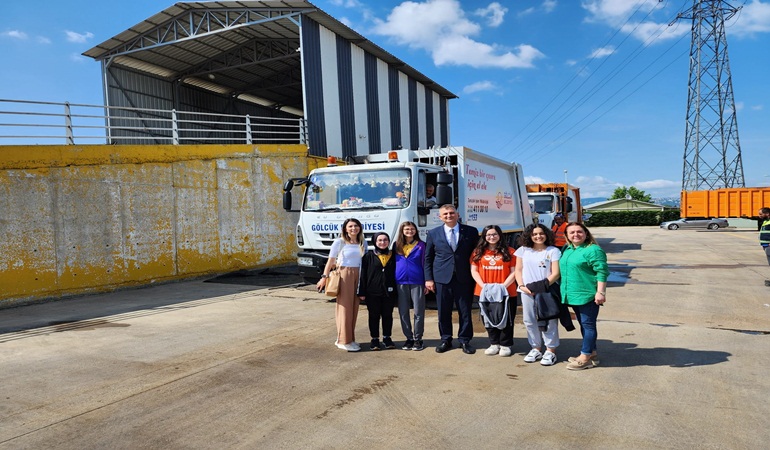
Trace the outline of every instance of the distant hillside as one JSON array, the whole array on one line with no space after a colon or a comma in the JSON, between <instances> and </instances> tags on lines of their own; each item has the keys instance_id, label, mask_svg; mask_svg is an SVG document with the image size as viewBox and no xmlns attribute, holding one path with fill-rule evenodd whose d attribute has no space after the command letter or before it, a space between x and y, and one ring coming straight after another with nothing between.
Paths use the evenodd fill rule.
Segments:
<instances>
[{"instance_id":1,"label":"distant hillside","mask_svg":"<svg viewBox=\"0 0 770 450\"><path fill-rule=\"evenodd\" d=\"M670 197L652 198L653 202L660 205L679 208L680 206L681 198L677 196L678 197Z\"/></svg>"},{"instance_id":2,"label":"distant hillside","mask_svg":"<svg viewBox=\"0 0 770 450\"><path fill-rule=\"evenodd\" d=\"M602 202L607 200L607 198L601 197L596 197L592 198L581 198L581 202L583 206L588 205L595 203Z\"/></svg>"}]
</instances>

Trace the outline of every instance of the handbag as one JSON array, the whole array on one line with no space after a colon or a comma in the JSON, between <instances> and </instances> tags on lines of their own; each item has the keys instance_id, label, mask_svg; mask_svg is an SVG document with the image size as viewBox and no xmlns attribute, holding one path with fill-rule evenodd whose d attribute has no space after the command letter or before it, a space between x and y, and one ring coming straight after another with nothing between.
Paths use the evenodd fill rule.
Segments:
<instances>
[{"instance_id":1,"label":"handbag","mask_svg":"<svg viewBox=\"0 0 770 450\"><path fill-rule=\"evenodd\" d=\"M328 276L325 288L325 294L330 297L334 297L338 296L340 280L341 276L339 270L342 264L342 254L341 250L336 262L336 266L331 270Z\"/></svg>"},{"instance_id":2,"label":"handbag","mask_svg":"<svg viewBox=\"0 0 770 450\"><path fill-rule=\"evenodd\" d=\"M339 270L335 267L329 274L326 283L325 290L325 294L330 297L335 297L338 295L340 280L340 275Z\"/></svg>"}]
</instances>

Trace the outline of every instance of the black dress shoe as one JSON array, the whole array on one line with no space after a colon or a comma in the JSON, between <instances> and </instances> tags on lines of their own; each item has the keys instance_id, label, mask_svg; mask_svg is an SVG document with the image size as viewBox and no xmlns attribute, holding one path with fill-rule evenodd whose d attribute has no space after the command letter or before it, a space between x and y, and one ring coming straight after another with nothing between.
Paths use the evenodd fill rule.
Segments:
<instances>
[{"instance_id":1,"label":"black dress shoe","mask_svg":"<svg viewBox=\"0 0 770 450\"><path fill-rule=\"evenodd\" d=\"M465 354L473 354L477 351L468 343L462 343L461 345L462 349Z\"/></svg>"},{"instance_id":2,"label":"black dress shoe","mask_svg":"<svg viewBox=\"0 0 770 450\"><path fill-rule=\"evenodd\" d=\"M451 341L442 341L440 345L436 347L436 352L439 353L443 353L453 348L452 347Z\"/></svg>"}]
</instances>

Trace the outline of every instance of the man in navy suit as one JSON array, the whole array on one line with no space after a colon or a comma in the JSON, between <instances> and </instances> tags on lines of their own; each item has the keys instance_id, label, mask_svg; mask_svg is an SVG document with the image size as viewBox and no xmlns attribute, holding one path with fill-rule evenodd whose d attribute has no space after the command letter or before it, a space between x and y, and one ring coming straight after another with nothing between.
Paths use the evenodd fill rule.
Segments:
<instances>
[{"instance_id":1,"label":"man in navy suit","mask_svg":"<svg viewBox=\"0 0 770 450\"><path fill-rule=\"evenodd\" d=\"M458 224L459 216L454 206L447 204L439 208L439 215L444 224L429 231L426 240L426 253L424 271L427 289L436 293L441 344L436 348L436 352L442 353L452 348L453 329L452 318L452 309L454 304L459 314L458 339L465 354L473 354L476 350L469 344L474 334L471 317L472 300L475 283L471 276L470 261L471 254L479 239L478 231L474 227Z\"/></svg>"}]
</instances>

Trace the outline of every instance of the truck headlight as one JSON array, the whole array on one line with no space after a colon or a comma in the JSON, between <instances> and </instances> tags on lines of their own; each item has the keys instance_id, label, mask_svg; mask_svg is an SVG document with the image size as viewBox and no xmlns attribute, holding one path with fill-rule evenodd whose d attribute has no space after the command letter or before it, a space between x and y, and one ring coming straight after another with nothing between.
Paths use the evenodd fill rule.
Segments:
<instances>
[{"instance_id":1,"label":"truck headlight","mask_svg":"<svg viewBox=\"0 0 770 450\"><path fill-rule=\"evenodd\" d=\"M297 225L296 232L296 239L297 243L300 247L304 246L304 240L302 231L301 226Z\"/></svg>"}]
</instances>

